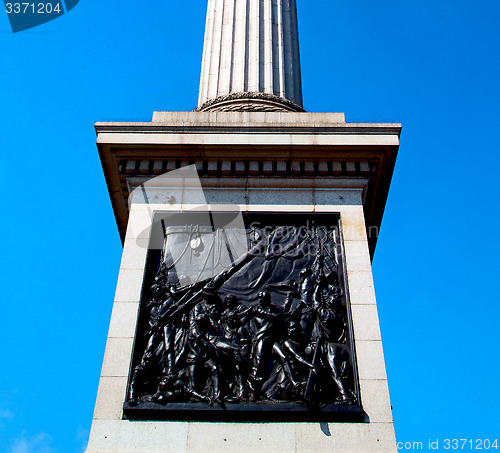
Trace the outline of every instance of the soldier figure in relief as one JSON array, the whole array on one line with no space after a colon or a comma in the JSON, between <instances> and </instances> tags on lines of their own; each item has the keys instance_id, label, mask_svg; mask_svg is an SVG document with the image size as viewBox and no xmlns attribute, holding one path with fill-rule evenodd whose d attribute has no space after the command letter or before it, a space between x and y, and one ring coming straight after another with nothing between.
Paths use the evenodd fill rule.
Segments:
<instances>
[{"instance_id":1,"label":"soldier figure in relief","mask_svg":"<svg viewBox=\"0 0 500 453\"><path fill-rule=\"evenodd\" d=\"M320 359L336 385L340 395L341 402L345 404L351 404L353 399L346 385L345 380L349 365L346 359L345 349L342 346L345 333L345 320L341 308L342 291L339 285L338 276L334 271L327 276L322 278L319 283L315 296L317 307L316 311L318 330L319 330L318 347L321 352Z\"/></svg>"},{"instance_id":2,"label":"soldier figure in relief","mask_svg":"<svg viewBox=\"0 0 500 453\"><path fill-rule=\"evenodd\" d=\"M252 358L253 364L249 383L254 393L254 398L259 398L264 383L267 377L267 371L269 367L269 362L275 343L279 341L282 336L283 325L291 305L291 297L284 307L273 306L269 291L263 291L258 296L259 302L252 310L253 319L255 324L256 330L253 343Z\"/></svg>"},{"instance_id":3,"label":"soldier figure in relief","mask_svg":"<svg viewBox=\"0 0 500 453\"><path fill-rule=\"evenodd\" d=\"M129 388L128 400L130 405L134 405L138 403L138 387L147 379L148 375L153 374L151 368L155 366L155 361L159 361L158 365L162 368L160 364L162 360L158 355L158 351L161 347L164 338L161 330L155 328L158 319L163 310L170 308L171 301L168 298L165 304L162 300L163 290L161 284L155 283L151 288L152 296L148 304L150 308L149 324L148 339L146 347L139 365L135 367L131 380Z\"/></svg>"},{"instance_id":4,"label":"soldier figure in relief","mask_svg":"<svg viewBox=\"0 0 500 453\"><path fill-rule=\"evenodd\" d=\"M211 291L203 292L203 300L194 307L189 315L189 322L186 343L183 350L186 354L186 364L189 371L189 386L193 391L202 392L206 385L205 378L207 374L210 381L213 392L213 401L221 401L220 387L221 375L216 347L213 342L213 339L220 335L220 329L218 325L220 297Z\"/></svg>"},{"instance_id":5,"label":"soldier figure in relief","mask_svg":"<svg viewBox=\"0 0 500 453\"><path fill-rule=\"evenodd\" d=\"M233 295L228 295L223 299L225 308L221 318L221 324L223 335L222 341L219 341L218 345L223 363L223 368L228 394L225 401L232 402L236 402L246 398L246 389L248 369L248 362L251 344L251 335L246 326L249 317L250 309L246 308L239 303L237 298ZM228 376L234 376L234 379L229 378Z\"/></svg>"}]
</instances>

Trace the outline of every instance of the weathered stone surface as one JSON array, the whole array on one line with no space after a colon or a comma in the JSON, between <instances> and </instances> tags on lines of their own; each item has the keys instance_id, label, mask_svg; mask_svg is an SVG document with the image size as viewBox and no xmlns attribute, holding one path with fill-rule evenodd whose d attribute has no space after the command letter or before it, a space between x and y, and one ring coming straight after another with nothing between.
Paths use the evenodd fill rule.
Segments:
<instances>
[{"instance_id":1,"label":"weathered stone surface","mask_svg":"<svg viewBox=\"0 0 500 453\"><path fill-rule=\"evenodd\" d=\"M115 377L101 376L94 413L94 420L107 420L105 421L121 420L122 416L122 401L125 397L128 379L126 376L122 377ZM94 423L92 428L94 431Z\"/></svg>"},{"instance_id":2,"label":"weathered stone surface","mask_svg":"<svg viewBox=\"0 0 500 453\"><path fill-rule=\"evenodd\" d=\"M108 338L133 338L135 334L138 313L139 307L139 303L129 302L124 302L116 301L113 306L109 330L108 334Z\"/></svg>"}]
</instances>

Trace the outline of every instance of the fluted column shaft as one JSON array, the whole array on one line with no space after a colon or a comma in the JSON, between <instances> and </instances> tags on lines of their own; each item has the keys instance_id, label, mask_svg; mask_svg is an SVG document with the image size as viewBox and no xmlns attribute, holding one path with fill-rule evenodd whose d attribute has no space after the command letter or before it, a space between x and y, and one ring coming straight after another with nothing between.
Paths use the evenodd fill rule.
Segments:
<instances>
[{"instance_id":1,"label":"fluted column shaft","mask_svg":"<svg viewBox=\"0 0 500 453\"><path fill-rule=\"evenodd\" d=\"M296 4L296 0L208 0L208 5L199 96L199 107L211 100L233 93L265 93L289 100L302 108L302 96Z\"/></svg>"}]
</instances>

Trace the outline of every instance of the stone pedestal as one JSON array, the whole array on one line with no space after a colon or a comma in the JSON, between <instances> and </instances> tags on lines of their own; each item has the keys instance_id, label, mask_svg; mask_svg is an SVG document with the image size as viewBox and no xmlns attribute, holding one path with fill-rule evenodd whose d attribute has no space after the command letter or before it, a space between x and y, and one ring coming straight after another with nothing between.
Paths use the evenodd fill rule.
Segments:
<instances>
[{"instance_id":1,"label":"stone pedestal","mask_svg":"<svg viewBox=\"0 0 500 453\"><path fill-rule=\"evenodd\" d=\"M87 452L274 452L397 452L371 268L371 262L399 144L400 124L346 124L341 113L185 113L155 112L152 123L96 123L97 142L113 206L124 247L89 444ZM342 242L361 403L364 411L364 420L352 423L304 422L268 422L258 423L194 421L133 421L125 419L123 409L130 374L137 323L154 215L159 212L178 212L197 209L181 198L162 198L162 187L154 188L155 196L145 201L132 190L158 175L189 164L196 165L206 199L213 211L234 210L236 206L242 213L330 213L339 215L342 229Z\"/></svg>"}]
</instances>

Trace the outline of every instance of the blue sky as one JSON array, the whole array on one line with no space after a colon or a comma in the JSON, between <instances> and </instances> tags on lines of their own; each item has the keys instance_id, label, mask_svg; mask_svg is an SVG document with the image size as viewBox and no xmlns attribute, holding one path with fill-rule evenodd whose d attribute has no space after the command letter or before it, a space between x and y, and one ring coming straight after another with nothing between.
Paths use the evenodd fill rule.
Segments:
<instances>
[{"instance_id":1,"label":"blue sky","mask_svg":"<svg viewBox=\"0 0 500 453\"><path fill-rule=\"evenodd\" d=\"M397 438L402 442L424 441L451 438L499 438L497 410L500 399L498 261L498 208L500 159L498 142L500 59L500 3L496 0L372 1L298 0L304 103L307 111L343 111L350 122L402 122L401 146L374 261L374 276ZM0 11L0 167L3 186L1 232L0 320L0 451L14 453L81 453L88 438L122 248L95 145L94 122L103 120L150 121L154 110L188 111L196 108L206 7L205 0L130 2L83 0L67 15L32 30L12 34L6 14Z\"/></svg>"}]
</instances>

